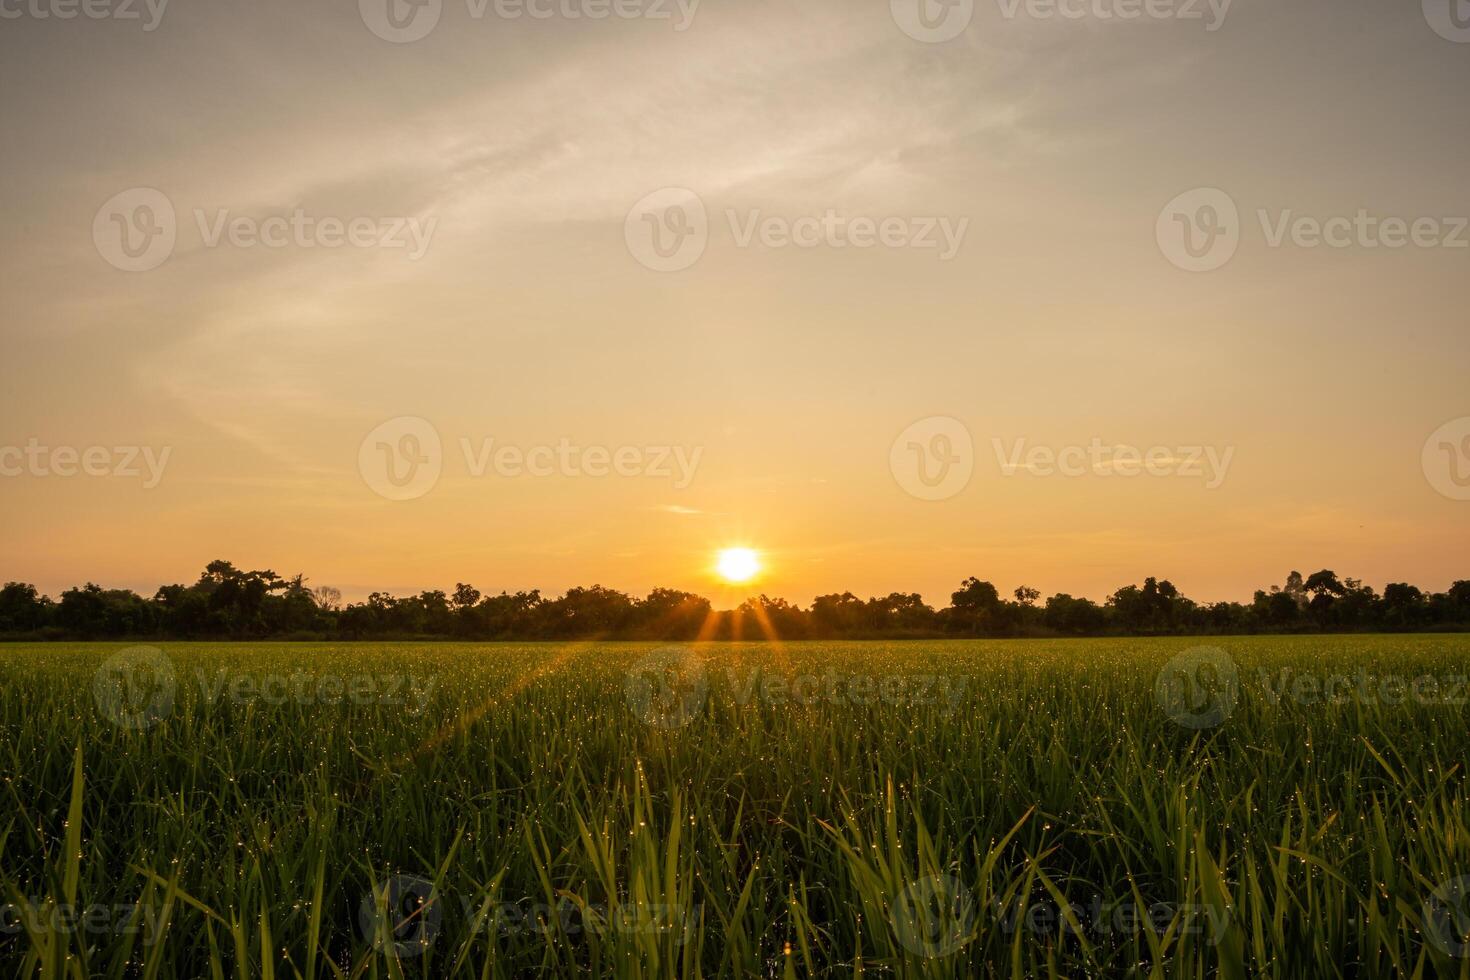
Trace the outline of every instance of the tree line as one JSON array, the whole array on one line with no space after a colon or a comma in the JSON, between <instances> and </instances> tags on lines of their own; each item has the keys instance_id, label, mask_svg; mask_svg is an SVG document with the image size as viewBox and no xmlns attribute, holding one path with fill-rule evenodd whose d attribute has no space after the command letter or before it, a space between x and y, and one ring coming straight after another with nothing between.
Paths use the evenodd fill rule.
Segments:
<instances>
[{"instance_id":1,"label":"tree line","mask_svg":"<svg viewBox=\"0 0 1470 980\"><path fill-rule=\"evenodd\" d=\"M1360 581L1323 570L1306 577L1293 570L1282 585L1255 592L1252 602L1195 603L1167 581L1153 578L1118 589L1102 603L1058 593L1042 601L1040 591L1023 585L1004 598L993 584L971 576L951 595L948 607L934 609L915 592L862 599L849 592L819 596L806 608L760 594L731 610L714 610L708 599L687 592L657 588L641 599L597 584L548 599L537 590L485 595L469 584L402 597L376 592L360 603L343 604L337 588L311 587L303 575L285 578L271 571L245 571L224 560L211 562L194 585L164 585L150 598L89 583L63 592L58 600L39 594L34 586L13 581L0 590L0 636L9 639L371 639L448 638L482 640L638 639L677 640L879 638L1141 635L1294 632L1470 630L1470 581L1458 581L1445 593L1429 593L1404 583L1388 584L1381 595Z\"/></svg>"}]
</instances>

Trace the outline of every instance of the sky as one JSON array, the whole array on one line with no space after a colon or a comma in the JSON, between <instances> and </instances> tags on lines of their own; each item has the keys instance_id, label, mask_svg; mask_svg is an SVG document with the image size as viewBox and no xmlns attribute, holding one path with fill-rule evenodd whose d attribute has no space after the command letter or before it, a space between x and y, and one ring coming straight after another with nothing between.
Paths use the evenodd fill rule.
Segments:
<instances>
[{"instance_id":1,"label":"sky","mask_svg":"<svg viewBox=\"0 0 1470 980\"><path fill-rule=\"evenodd\" d=\"M803 603L822 592L919 592L939 606L966 576L1096 598L1155 574L1197 600L1244 599L1296 569L1441 589L1470 574L1470 334L1468 323L1470 11L1444 1L1083 0L804 0L448 0L210 5L119 0L0 0L0 203L0 580L26 580L52 595L87 580L150 594L162 582L190 582L215 557L339 587L348 599L472 583L483 590L682 587L724 602L757 591ZM751 587L722 586L711 570L718 548L755 547L765 570Z\"/></svg>"}]
</instances>

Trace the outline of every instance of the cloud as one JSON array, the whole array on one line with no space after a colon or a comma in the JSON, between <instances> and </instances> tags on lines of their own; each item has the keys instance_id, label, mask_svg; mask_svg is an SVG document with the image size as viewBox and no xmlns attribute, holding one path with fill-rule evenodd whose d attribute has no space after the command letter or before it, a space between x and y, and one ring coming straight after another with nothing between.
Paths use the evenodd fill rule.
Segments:
<instances>
[{"instance_id":1,"label":"cloud","mask_svg":"<svg viewBox=\"0 0 1470 980\"><path fill-rule=\"evenodd\" d=\"M705 512L697 509L675 504L660 504L650 509L660 512L677 515L685 516L700 515Z\"/></svg>"}]
</instances>

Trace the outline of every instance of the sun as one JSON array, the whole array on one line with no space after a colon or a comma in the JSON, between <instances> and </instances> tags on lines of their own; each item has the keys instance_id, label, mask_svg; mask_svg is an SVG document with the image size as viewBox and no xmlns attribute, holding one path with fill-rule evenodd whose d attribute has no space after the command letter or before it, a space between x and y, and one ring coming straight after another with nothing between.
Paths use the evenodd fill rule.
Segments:
<instances>
[{"instance_id":1,"label":"sun","mask_svg":"<svg viewBox=\"0 0 1470 980\"><path fill-rule=\"evenodd\" d=\"M716 567L718 574L729 583L736 584L748 582L758 574L761 568L759 556L753 549L738 547L723 549L718 553Z\"/></svg>"}]
</instances>

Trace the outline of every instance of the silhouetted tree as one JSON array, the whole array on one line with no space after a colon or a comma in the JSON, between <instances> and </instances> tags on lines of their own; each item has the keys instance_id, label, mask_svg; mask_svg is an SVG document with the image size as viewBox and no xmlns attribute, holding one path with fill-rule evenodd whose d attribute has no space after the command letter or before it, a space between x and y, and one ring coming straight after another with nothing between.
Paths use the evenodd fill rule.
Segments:
<instances>
[{"instance_id":1,"label":"silhouetted tree","mask_svg":"<svg viewBox=\"0 0 1470 980\"><path fill-rule=\"evenodd\" d=\"M639 635L654 638L681 639L695 639L711 618L711 604L707 599L690 593L667 589L654 589L636 608Z\"/></svg>"},{"instance_id":2,"label":"silhouetted tree","mask_svg":"<svg viewBox=\"0 0 1470 980\"><path fill-rule=\"evenodd\" d=\"M951 595L951 620L959 631L978 635L993 625L1000 603L999 594L995 586L989 582L980 580L972 576L963 582L960 589Z\"/></svg>"},{"instance_id":3,"label":"silhouetted tree","mask_svg":"<svg viewBox=\"0 0 1470 980\"><path fill-rule=\"evenodd\" d=\"M1067 594L1056 594L1046 601L1043 619L1048 628L1060 633L1087 634L1100 631L1106 622L1103 609L1090 600L1083 598L1079 599Z\"/></svg>"},{"instance_id":4,"label":"silhouetted tree","mask_svg":"<svg viewBox=\"0 0 1470 980\"><path fill-rule=\"evenodd\" d=\"M818 596L813 602L810 614L813 626L821 635L828 636L853 635L869 628L867 604L850 592Z\"/></svg>"},{"instance_id":5,"label":"silhouetted tree","mask_svg":"<svg viewBox=\"0 0 1470 980\"><path fill-rule=\"evenodd\" d=\"M0 591L0 633L22 633L40 630L47 625L51 612L49 599L38 594L34 585L10 581Z\"/></svg>"},{"instance_id":6,"label":"silhouetted tree","mask_svg":"<svg viewBox=\"0 0 1470 980\"><path fill-rule=\"evenodd\" d=\"M431 589L403 599L382 591L343 608L339 589L310 586L304 574L283 578L270 571L246 571L220 559L209 564L194 585L164 585L148 600L128 590L108 590L92 583L63 592L56 603L25 583L11 582L0 588L0 637L97 639L135 637L222 638L285 637L523 639L557 638L660 639L799 637L927 636L948 633L983 636L1050 633L1069 635L1120 634L1240 633L1253 631L1458 629L1470 627L1470 580L1458 580L1445 593L1429 594L1407 583L1388 584L1381 598L1361 581L1324 569L1306 578L1292 571L1284 585L1256 592L1250 604L1221 602L1199 607L1169 582L1151 577L1113 592L1105 605L1059 593L1037 609L1038 592L1024 585L1014 590L1015 602L1002 601L994 585L971 576L952 594L950 607L935 611L916 593L896 592L864 601L849 591L816 597L809 609L762 594L727 612L715 612L706 598L678 590L654 589L642 601L603 586L570 589L559 598L546 599L536 590L485 596L469 584L457 583L452 593Z\"/></svg>"},{"instance_id":7,"label":"silhouetted tree","mask_svg":"<svg viewBox=\"0 0 1470 980\"><path fill-rule=\"evenodd\" d=\"M337 612L341 607L342 594L340 590L332 586L319 586L312 592L319 609L328 612Z\"/></svg>"}]
</instances>

